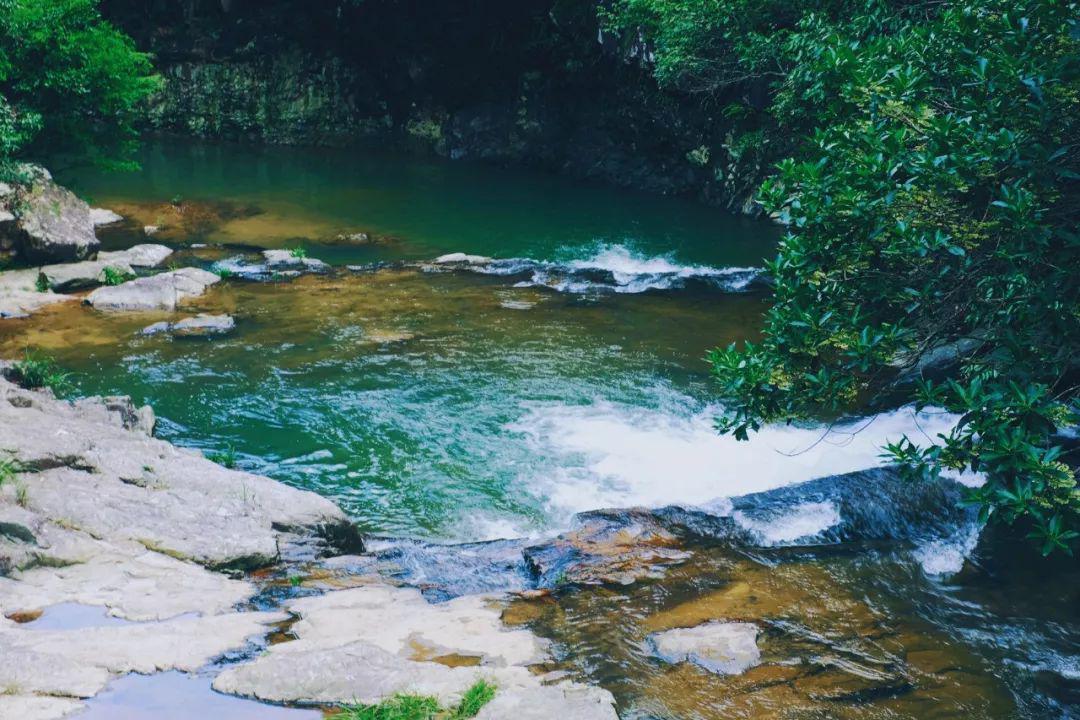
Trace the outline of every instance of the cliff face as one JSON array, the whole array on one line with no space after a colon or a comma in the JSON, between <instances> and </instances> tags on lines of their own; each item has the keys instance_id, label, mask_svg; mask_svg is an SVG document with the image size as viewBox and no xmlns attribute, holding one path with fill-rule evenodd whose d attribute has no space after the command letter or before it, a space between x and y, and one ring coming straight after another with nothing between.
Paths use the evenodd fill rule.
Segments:
<instances>
[{"instance_id":1,"label":"cliff face","mask_svg":"<svg viewBox=\"0 0 1080 720\"><path fill-rule=\"evenodd\" d=\"M483 0L438 5L411 0L326 0L304 4L282 0L256 4L235 0L230 3L169 0L109 0L102 5L108 16L132 34L140 46L156 53L165 84L151 111L154 129L206 137L273 143L343 145L372 138L450 157L537 167L667 194L686 195L751 213L747 199L760 180L763 152L734 131L732 123L694 97L660 91L647 68L621 54L615 42L601 34L594 0L526 0L512 4Z\"/></svg>"}]
</instances>

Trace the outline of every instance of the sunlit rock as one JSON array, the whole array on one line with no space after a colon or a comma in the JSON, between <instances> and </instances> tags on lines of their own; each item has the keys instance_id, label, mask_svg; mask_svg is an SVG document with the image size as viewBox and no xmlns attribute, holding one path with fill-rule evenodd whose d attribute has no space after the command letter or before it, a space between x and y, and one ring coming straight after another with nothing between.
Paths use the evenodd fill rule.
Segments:
<instances>
[{"instance_id":1,"label":"sunlit rock","mask_svg":"<svg viewBox=\"0 0 1080 720\"><path fill-rule=\"evenodd\" d=\"M503 719L510 708L518 709L512 717L578 720L615 720L613 700L606 691L570 682L548 684L528 667L549 661L546 644L528 631L507 629L502 625L496 597L471 595L440 604L428 604L417 590L374 585L294 601L287 609L301 618L291 629L298 639L275 645L254 661L224 670L213 682L217 691L280 702L373 703L395 693L405 691L435 696L447 704L458 701L466 689L482 677L498 687L492 707L478 717Z\"/></svg>"},{"instance_id":2,"label":"sunlit rock","mask_svg":"<svg viewBox=\"0 0 1080 720\"><path fill-rule=\"evenodd\" d=\"M739 622L710 622L696 627L673 629L654 635L650 639L658 657L671 664L687 661L716 674L739 674L760 663L761 655L757 642L758 628L755 624Z\"/></svg>"},{"instance_id":3,"label":"sunlit rock","mask_svg":"<svg viewBox=\"0 0 1080 720\"><path fill-rule=\"evenodd\" d=\"M197 268L182 268L177 270L129 281L119 285L98 288L87 297L85 302L99 310L122 311L175 310L183 301L196 297L204 293L207 288L220 280L219 275Z\"/></svg>"}]
</instances>

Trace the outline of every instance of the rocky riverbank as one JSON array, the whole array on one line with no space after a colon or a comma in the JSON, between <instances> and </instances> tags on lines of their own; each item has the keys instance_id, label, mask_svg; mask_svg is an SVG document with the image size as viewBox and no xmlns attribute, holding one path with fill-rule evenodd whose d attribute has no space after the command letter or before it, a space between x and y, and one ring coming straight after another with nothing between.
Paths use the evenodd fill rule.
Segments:
<instances>
[{"instance_id":1,"label":"rocky riverbank","mask_svg":"<svg viewBox=\"0 0 1080 720\"><path fill-rule=\"evenodd\" d=\"M0 491L0 688L0 715L28 720L72 715L122 674L196 670L231 652L241 662L223 665L214 685L219 691L271 701L325 706L377 701L397 691L411 690L454 701L480 676L494 682L499 690L481 718L615 718L612 699L605 691L534 672L550 660L546 643L524 629L507 630L500 619L505 597L478 594L432 606L415 590L387 585L368 575L338 585L361 585L273 603L267 580L286 566L315 561L341 566L350 562L324 559L337 553L363 551L362 541L337 507L319 496L263 477L229 469L152 437L154 418L151 408L136 408L125 398L90 398L71 403L55 399L49 391L28 391L0 378L0 456L4 469ZM64 604L100 607L107 613L91 628L41 630L33 626L42 613ZM290 642L276 644L254 657L283 622L289 624Z\"/></svg>"}]
</instances>

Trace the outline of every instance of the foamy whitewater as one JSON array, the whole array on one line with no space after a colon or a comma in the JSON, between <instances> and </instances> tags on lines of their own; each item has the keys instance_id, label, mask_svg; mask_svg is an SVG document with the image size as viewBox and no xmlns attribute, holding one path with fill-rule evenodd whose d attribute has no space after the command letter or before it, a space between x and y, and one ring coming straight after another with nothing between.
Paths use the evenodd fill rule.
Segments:
<instances>
[{"instance_id":1,"label":"foamy whitewater","mask_svg":"<svg viewBox=\"0 0 1080 720\"><path fill-rule=\"evenodd\" d=\"M916 413L909 407L827 429L768 425L744 443L717 433L712 424L720 409L713 407L689 416L662 409L649 409L597 400L591 404L576 406L532 404L523 418L507 429L521 433L537 455L559 458L555 467L541 469L534 481L541 485L553 514L559 515L606 507L683 505L716 505L718 500L823 477L882 465L881 447L906 435L925 443L956 425L957 416L939 412Z\"/></svg>"},{"instance_id":2,"label":"foamy whitewater","mask_svg":"<svg viewBox=\"0 0 1080 720\"><path fill-rule=\"evenodd\" d=\"M543 261L526 258L497 259L462 253L452 253L438 257L432 263L420 266L428 270L453 269L492 275L526 277L515 284L519 287L542 286L566 293L611 292L633 294L654 290L680 289L691 281L703 283L725 292L742 292L748 290L764 274L761 268L741 267L718 268L707 266L681 264L675 261L673 255L647 256L636 252L622 244L602 244L590 255L561 262Z\"/></svg>"}]
</instances>

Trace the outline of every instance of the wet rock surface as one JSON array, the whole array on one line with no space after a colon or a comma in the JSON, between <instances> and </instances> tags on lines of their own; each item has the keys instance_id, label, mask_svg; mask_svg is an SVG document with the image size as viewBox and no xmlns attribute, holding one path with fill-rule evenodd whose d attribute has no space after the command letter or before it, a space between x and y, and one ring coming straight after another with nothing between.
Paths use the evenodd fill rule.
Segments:
<instances>
[{"instance_id":1,"label":"wet rock surface","mask_svg":"<svg viewBox=\"0 0 1080 720\"><path fill-rule=\"evenodd\" d=\"M575 528L550 542L526 548L523 553L529 568L542 588L569 584L630 584L640 579L662 577L666 568L683 562L690 556L677 536L661 524L651 511L643 509L597 511L580 514L575 518Z\"/></svg>"}]
</instances>

